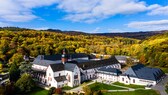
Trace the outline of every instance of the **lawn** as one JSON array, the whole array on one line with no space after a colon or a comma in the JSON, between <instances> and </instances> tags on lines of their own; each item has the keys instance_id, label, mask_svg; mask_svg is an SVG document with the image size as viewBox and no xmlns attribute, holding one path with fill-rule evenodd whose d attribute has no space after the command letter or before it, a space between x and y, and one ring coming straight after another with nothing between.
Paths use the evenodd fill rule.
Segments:
<instances>
[{"instance_id":1,"label":"lawn","mask_svg":"<svg viewBox=\"0 0 168 95\"><path fill-rule=\"evenodd\" d=\"M117 86L108 85L103 83L97 83L99 82L95 83L88 86L93 90L122 90L126 88L115 87Z\"/></svg>"},{"instance_id":2,"label":"lawn","mask_svg":"<svg viewBox=\"0 0 168 95\"><path fill-rule=\"evenodd\" d=\"M166 86L166 91L168 95L168 86Z\"/></svg>"},{"instance_id":3,"label":"lawn","mask_svg":"<svg viewBox=\"0 0 168 95\"><path fill-rule=\"evenodd\" d=\"M101 94L104 95L159 95L156 91L152 90L135 90L137 91L129 92L108 92Z\"/></svg>"},{"instance_id":4,"label":"lawn","mask_svg":"<svg viewBox=\"0 0 168 95\"><path fill-rule=\"evenodd\" d=\"M72 87L66 86L65 86L60 89L65 90L70 90L75 88L79 86Z\"/></svg>"},{"instance_id":5,"label":"lawn","mask_svg":"<svg viewBox=\"0 0 168 95\"><path fill-rule=\"evenodd\" d=\"M138 85L132 85L134 84L126 85L122 83L116 82L112 84L116 85L123 86L136 89L137 88L146 88L144 86Z\"/></svg>"},{"instance_id":6,"label":"lawn","mask_svg":"<svg viewBox=\"0 0 168 95\"><path fill-rule=\"evenodd\" d=\"M34 89L35 90L28 94L29 95L48 95L48 90L42 89L44 88L37 87Z\"/></svg>"}]
</instances>

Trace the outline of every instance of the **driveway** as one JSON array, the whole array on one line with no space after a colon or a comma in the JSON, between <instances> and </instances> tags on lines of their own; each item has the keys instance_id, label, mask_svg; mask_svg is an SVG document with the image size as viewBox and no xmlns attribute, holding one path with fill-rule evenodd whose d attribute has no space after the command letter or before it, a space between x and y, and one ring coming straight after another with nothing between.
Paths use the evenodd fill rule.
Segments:
<instances>
[{"instance_id":1,"label":"driveway","mask_svg":"<svg viewBox=\"0 0 168 95\"><path fill-rule=\"evenodd\" d=\"M165 90L165 87L168 82L168 75L166 75L166 76L163 80L153 87L151 88L158 91L159 91L161 95L168 95Z\"/></svg>"}]
</instances>

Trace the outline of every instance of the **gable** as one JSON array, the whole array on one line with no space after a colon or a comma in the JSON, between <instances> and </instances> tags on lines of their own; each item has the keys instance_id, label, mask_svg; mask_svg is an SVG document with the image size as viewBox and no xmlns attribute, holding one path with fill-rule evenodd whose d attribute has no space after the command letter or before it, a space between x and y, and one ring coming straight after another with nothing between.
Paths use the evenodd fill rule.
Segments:
<instances>
[{"instance_id":1,"label":"gable","mask_svg":"<svg viewBox=\"0 0 168 95\"><path fill-rule=\"evenodd\" d=\"M137 76L133 70L134 69L130 68L128 70L123 73L130 76L138 77Z\"/></svg>"}]
</instances>

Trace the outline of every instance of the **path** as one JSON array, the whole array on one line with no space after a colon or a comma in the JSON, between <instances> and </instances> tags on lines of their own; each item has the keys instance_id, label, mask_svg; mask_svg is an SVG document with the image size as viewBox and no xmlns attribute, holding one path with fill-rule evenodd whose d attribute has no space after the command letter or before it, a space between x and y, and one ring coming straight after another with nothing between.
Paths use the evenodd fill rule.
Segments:
<instances>
[{"instance_id":1,"label":"path","mask_svg":"<svg viewBox=\"0 0 168 95\"><path fill-rule=\"evenodd\" d=\"M152 87L151 88L160 92L161 95L168 95L165 90L165 87L168 82L168 73L165 78L160 82L156 85Z\"/></svg>"},{"instance_id":2,"label":"path","mask_svg":"<svg viewBox=\"0 0 168 95\"><path fill-rule=\"evenodd\" d=\"M120 87L120 88L126 88L124 90L108 90L108 92L117 92L120 91L123 92L123 91L135 91L135 89L132 88L126 87L125 86L114 85L114 84L111 84L112 86ZM82 85L76 88L70 90L65 92L79 92L82 91ZM99 80L93 80L93 81L85 85L90 85L94 83L97 81L97 82L100 82ZM104 82L103 83L110 85L107 83ZM102 83L102 82L101 82Z\"/></svg>"},{"instance_id":3,"label":"path","mask_svg":"<svg viewBox=\"0 0 168 95\"><path fill-rule=\"evenodd\" d=\"M80 85L80 86L75 88L68 91L66 92L77 92L82 91L82 85ZM94 81L91 82L86 84L86 85L90 85L96 82Z\"/></svg>"}]
</instances>

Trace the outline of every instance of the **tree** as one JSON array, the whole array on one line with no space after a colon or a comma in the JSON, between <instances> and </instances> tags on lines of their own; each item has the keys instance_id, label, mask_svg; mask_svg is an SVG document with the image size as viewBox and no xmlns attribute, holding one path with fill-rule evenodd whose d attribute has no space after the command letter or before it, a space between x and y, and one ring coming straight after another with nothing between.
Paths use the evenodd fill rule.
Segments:
<instances>
[{"instance_id":1,"label":"tree","mask_svg":"<svg viewBox=\"0 0 168 95\"><path fill-rule=\"evenodd\" d=\"M92 95L92 92L90 87L88 87L85 83L82 88L85 93L84 95Z\"/></svg>"},{"instance_id":2,"label":"tree","mask_svg":"<svg viewBox=\"0 0 168 95\"><path fill-rule=\"evenodd\" d=\"M102 95L102 93L99 89L99 91L95 91L94 90L93 95Z\"/></svg>"},{"instance_id":3,"label":"tree","mask_svg":"<svg viewBox=\"0 0 168 95\"><path fill-rule=\"evenodd\" d=\"M126 58L126 63L129 65L133 65L134 63L132 59L130 58Z\"/></svg>"},{"instance_id":4,"label":"tree","mask_svg":"<svg viewBox=\"0 0 168 95\"><path fill-rule=\"evenodd\" d=\"M15 83L16 91L19 93L26 93L31 91L35 86L35 84L30 74L25 73L23 74L22 75L20 79L17 79L19 80Z\"/></svg>"},{"instance_id":5,"label":"tree","mask_svg":"<svg viewBox=\"0 0 168 95\"><path fill-rule=\"evenodd\" d=\"M15 82L19 79L20 75L20 70L19 70L17 65L14 63L13 63L10 68L9 71L9 79L11 82Z\"/></svg>"},{"instance_id":6,"label":"tree","mask_svg":"<svg viewBox=\"0 0 168 95\"><path fill-rule=\"evenodd\" d=\"M26 73L32 74L31 73L32 69L31 71L32 64L28 62L22 62L20 64L22 65L19 66L20 72L21 74Z\"/></svg>"},{"instance_id":7,"label":"tree","mask_svg":"<svg viewBox=\"0 0 168 95\"><path fill-rule=\"evenodd\" d=\"M51 95L55 93L55 89L57 89L55 87L51 87L48 92L48 95Z\"/></svg>"},{"instance_id":8,"label":"tree","mask_svg":"<svg viewBox=\"0 0 168 95\"><path fill-rule=\"evenodd\" d=\"M56 88L55 90L55 94L62 94L62 89L60 88Z\"/></svg>"}]
</instances>

